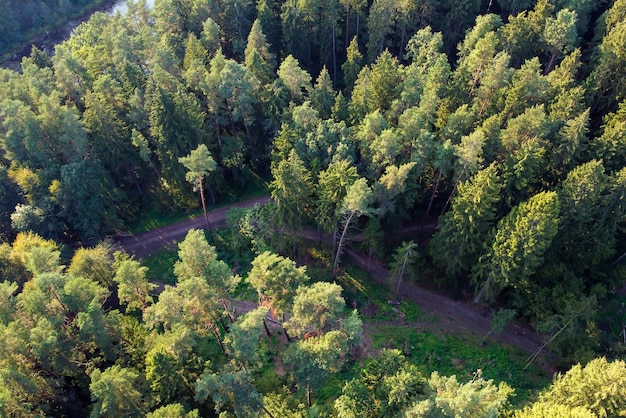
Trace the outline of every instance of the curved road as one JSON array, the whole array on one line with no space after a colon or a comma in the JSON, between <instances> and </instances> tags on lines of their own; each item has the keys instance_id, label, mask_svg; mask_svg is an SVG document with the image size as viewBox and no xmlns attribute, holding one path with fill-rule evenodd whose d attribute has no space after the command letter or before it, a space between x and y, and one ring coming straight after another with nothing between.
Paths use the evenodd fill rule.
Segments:
<instances>
[{"instance_id":1,"label":"curved road","mask_svg":"<svg viewBox=\"0 0 626 418\"><path fill-rule=\"evenodd\" d=\"M203 215L197 217L182 221L175 224L163 227L150 231L133 235L125 235L119 234L113 237L127 253L134 255L138 258L143 258L158 252L162 247L171 246L176 242L184 238L190 229L204 229L206 225L205 220ZM266 203L270 200L270 196L263 196L229 205L207 212L210 228L224 228L226 225L226 212L234 207L248 208L258 204L262 205Z\"/></svg>"},{"instance_id":2,"label":"curved road","mask_svg":"<svg viewBox=\"0 0 626 418\"><path fill-rule=\"evenodd\" d=\"M446 296L405 281L401 286L400 293L403 299L410 300L418 304L425 312L435 318L435 321L412 325L454 335L472 335L479 339L490 331L490 316L487 309L477 305L453 300ZM153 254L165 246L173 246L173 243L184 238L190 228L201 229L205 227L204 215L140 234L125 236L115 236L116 240L126 252L140 258ZM529 327L512 321L500 335L492 337L503 343L512 345L532 354L542 343L536 332ZM347 246L345 255L349 257L361 268L369 273L372 279L384 284L388 283L389 271L377 260L371 260ZM208 212L210 228L222 228L226 226L226 212L233 207L252 207L257 204L262 205L270 201L269 195L247 200ZM402 233L422 233L426 230L434 230L435 224L431 222L420 226L410 226ZM304 238L315 240L321 238L317 231L305 231L301 232ZM329 236L321 239L330 239ZM377 323L371 323L372 327Z\"/></svg>"}]
</instances>

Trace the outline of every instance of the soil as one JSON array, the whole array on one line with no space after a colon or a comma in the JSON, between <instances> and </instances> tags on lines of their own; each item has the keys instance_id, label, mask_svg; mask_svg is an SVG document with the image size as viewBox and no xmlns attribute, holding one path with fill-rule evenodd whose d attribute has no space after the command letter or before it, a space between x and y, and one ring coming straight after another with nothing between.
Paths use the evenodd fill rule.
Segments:
<instances>
[{"instance_id":1,"label":"soil","mask_svg":"<svg viewBox=\"0 0 626 418\"><path fill-rule=\"evenodd\" d=\"M471 336L480 340L490 332L490 311L483 306L474 304L469 296L466 301L453 300L448 296L409 282L405 281L400 286L401 299L418 303L427 318L422 322L407 322L399 316L396 321L373 322L369 321L364 325L363 354L367 356L374 354L369 335L379 327L387 325L402 325L431 331L442 335ZM141 258L148 256L184 237L189 229L195 228L200 229L206 225L203 215L179 223L140 234L115 237L120 245L129 253ZM542 344L540 337L530 326L519 321L511 321L500 334L491 336L490 340L521 349L532 355ZM359 253L348 245L344 253L361 269L368 272L372 280L386 284L390 272L379 261L372 258L369 262L367 256ZM225 228L226 212L233 207L251 207L257 204L264 204L271 199L267 196L244 201L208 212L210 228ZM411 225L402 233L409 236L415 233L434 232L436 224L430 221L421 225ZM549 376L556 371L550 366L551 354L544 349L542 367ZM244 303L238 301L237 314L245 313L256 306L255 302ZM314 230L304 230L302 235L313 240L328 239ZM377 309L376 306L361 307L361 315L367 316Z\"/></svg>"}]
</instances>

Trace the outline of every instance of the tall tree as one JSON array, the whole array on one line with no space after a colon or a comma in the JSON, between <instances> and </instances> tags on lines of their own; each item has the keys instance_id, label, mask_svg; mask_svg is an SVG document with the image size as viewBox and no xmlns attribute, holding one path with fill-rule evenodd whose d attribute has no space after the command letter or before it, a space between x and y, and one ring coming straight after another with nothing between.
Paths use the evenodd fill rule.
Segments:
<instances>
[{"instance_id":1,"label":"tall tree","mask_svg":"<svg viewBox=\"0 0 626 418\"><path fill-rule=\"evenodd\" d=\"M472 270L473 279L479 287L474 303L479 303L486 297L492 300L505 286L523 286L523 282L529 279L543 261L543 255L550 245L558 230L560 205L556 192L542 192L512 209L508 215L498 222L493 242Z\"/></svg>"},{"instance_id":2,"label":"tall tree","mask_svg":"<svg viewBox=\"0 0 626 418\"><path fill-rule=\"evenodd\" d=\"M291 308L295 294L297 288L305 284L310 279L306 273L306 266L297 267L295 262L277 254L266 251L255 258L252 262L252 268L246 280L253 288L257 290L260 305L271 308L273 314L284 315L285 312Z\"/></svg>"},{"instance_id":3,"label":"tall tree","mask_svg":"<svg viewBox=\"0 0 626 418\"><path fill-rule=\"evenodd\" d=\"M145 411L145 404L143 401L139 386L139 375L134 371L115 365L103 371L96 369L91 374L90 392L94 405L90 416L94 418L97 417L118 417L122 415L133 414L138 414Z\"/></svg>"},{"instance_id":4,"label":"tall tree","mask_svg":"<svg viewBox=\"0 0 626 418\"><path fill-rule=\"evenodd\" d=\"M390 269L393 271L392 279L396 279L396 283L391 283L393 288L394 284L395 286L394 299L397 301L402 281L405 277L413 277L412 265L418 255L417 250L417 245L413 240L408 242L403 242L395 251L393 257L393 262Z\"/></svg>"},{"instance_id":5,"label":"tall tree","mask_svg":"<svg viewBox=\"0 0 626 418\"><path fill-rule=\"evenodd\" d=\"M187 156L179 158L179 162L185 166L188 170L186 176L187 181L193 184L194 190L199 190L201 197L203 209L207 230L210 229L208 217L206 209L206 204L204 194L203 179L208 173L215 170L217 165L205 144L201 144ZM209 186L209 188L211 197L214 204L215 204L215 198Z\"/></svg>"},{"instance_id":6,"label":"tall tree","mask_svg":"<svg viewBox=\"0 0 626 418\"><path fill-rule=\"evenodd\" d=\"M339 239L333 265L333 275L336 276L340 257L342 255L348 230L351 225L352 221L362 215L371 215L376 211L372 208L373 194L371 188L369 187L365 178L359 178L350 186L344 199L339 214L345 216L343 229Z\"/></svg>"}]
</instances>

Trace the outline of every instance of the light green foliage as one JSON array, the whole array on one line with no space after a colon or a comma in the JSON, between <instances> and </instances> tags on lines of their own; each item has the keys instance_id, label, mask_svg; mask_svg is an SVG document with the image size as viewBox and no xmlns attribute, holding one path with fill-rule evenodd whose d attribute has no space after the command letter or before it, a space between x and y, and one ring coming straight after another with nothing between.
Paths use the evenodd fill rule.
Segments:
<instances>
[{"instance_id":1,"label":"light green foliage","mask_svg":"<svg viewBox=\"0 0 626 418\"><path fill-rule=\"evenodd\" d=\"M478 303L486 293L490 299L495 297L505 286L525 287L525 283L536 270L543 261L543 255L550 245L558 230L559 220L559 201L556 192L542 192L512 209L510 213L498 223L494 239L490 247L473 269L473 279L482 286L475 300Z\"/></svg>"},{"instance_id":2,"label":"light green foliage","mask_svg":"<svg viewBox=\"0 0 626 418\"><path fill-rule=\"evenodd\" d=\"M337 211L346 194L348 189L358 177L356 168L347 160L338 160L331 163L326 170L320 172L318 178L317 193L319 200L318 206L319 210L318 217L322 226L326 229L330 229L329 227L336 224L337 215Z\"/></svg>"},{"instance_id":3,"label":"light green foliage","mask_svg":"<svg viewBox=\"0 0 626 418\"><path fill-rule=\"evenodd\" d=\"M390 212L393 213L396 209L396 203L402 194L410 187L407 180L411 171L418 165L414 162L409 162L398 167L391 165L387 166L384 173L373 186L373 195L374 201L378 204L377 213L380 218Z\"/></svg>"},{"instance_id":4,"label":"light green foliage","mask_svg":"<svg viewBox=\"0 0 626 418\"><path fill-rule=\"evenodd\" d=\"M263 84L268 84L272 78L275 70L276 64L274 55L270 51L260 20L256 19L253 24L248 36L247 45L244 53L245 59L244 61L246 66L257 78Z\"/></svg>"},{"instance_id":5,"label":"light green foliage","mask_svg":"<svg viewBox=\"0 0 626 418\"><path fill-rule=\"evenodd\" d=\"M200 416L197 408L187 413L185 409L180 403L174 403L159 408L147 414L145 418L199 418Z\"/></svg>"},{"instance_id":6,"label":"light green foliage","mask_svg":"<svg viewBox=\"0 0 626 418\"><path fill-rule=\"evenodd\" d=\"M312 107L316 109L319 113L321 118L325 120L330 118L333 104L334 106L335 99L335 90L334 92L332 81L326 67L324 66L317 79L314 87L311 91L309 98L311 102Z\"/></svg>"},{"instance_id":7,"label":"light green foliage","mask_svg":"<svg viewBox=\"0 0 626 418\"><path fill-rule=\"evenodd\" d=\"M340 256L342 255L348 230L355 216L358 217L362 215L366 215L370 216L377 211L371 207L373 202L373 193L365 178L359 178L350 186L340 208L339 213L345 216L344 227L337 246L333 268L333 274L336 275Z\"/></svg>"},{"instance_id":8,"label":"light green foliage","mask_svg":"<svg viewBox=\"0 0 626 418\"><path fill-rule=\"evenodd\" d=\"M193 355L195 340L193 332L183 325L177 324L165 333L155 336L152 348L147 352L145 360L145 377L152 391L152 395L159 404L167 404L182 399L186 396L191 394L194 381L198 376L203 365L199 357Z\"/></svg>"},{"instance_id":9,"label":"light green foliage","mask_svg":"<svg viewBox=\"0 0 626 418\"><path fill-rule=\"evenodd\" d=\"M294 149L290 149L287 160L282 160L272 168L272 172L274 179L270 184L271 193L273 199L276 203L277 212L276 214L280 223L292 227L299 225L303 217L309 213L311 203L310 199L313 193L313 185L310 171L305 167L303 162Z\"/></svg>"},{"instance_id":10,"label":"light green foliage","mask_svg":"<svg viewBox=\"0 0 626 418\"><path fill-rule=\"evenodd\" d=\"M544 35L545 40L551 50L551 54L550 61L547 65L545 72L546 74L550 72L557 54L562 53L568 53L576 47L578 36L576 28L577 20L577 12L567 9L562 9L557 12L556 18L548 17L545 22Z\"/></svg>"},{"instance_id":11,"label":"light green foliage","mask_svg":"<svg viewBox=\"0 0 626 418\"><path fill-rule=\"evenodd\" d=\"M292 312L292 316L286 325L288 329L298 335L303 335L309 333L314 335L323 333L337 327L338 322L345 309L345 302L341 294L343 288L335 283L318 282L306 287L302 286L297 289L293 304Z\"/></svg>"},{"instance_id":12,"label":"light green foliage","mask_svg":"<svg viewBox=\"0 0 626 418\"><path fill-rule=\"evenodd\" d=\"M508 404L508 399L513 393L513 389L505 383L495 385L492 380L484 380L479 369L474 378L469 382L464 384L457 381L456 376L440 376L437 372L433 372L428 382L431 390L431 395L429 399L418 403L408 409L404 414L408 418L429 417L433 416L454 418L458 417L477 418L497 418Z\"/></svg>"},{"instance_id":13,"label":"light green foliage","mask_svg":"<svg viewBox=\"0 0 626 418\"><path fill-rule=\"evenodd\" d=\"M181 157L177 160L188 170L185 177L187 181L193 184L194 191L198 190L200 192L204 214L208 229L209 225L206 210L206 204L204 194L203 180L205 176L216 169L217 165L205 144L201 144L187 156ZM212 201L215 203L215 198L211 192Z\"/></svg>"},{"instance_id":14,"label":"light green foliage","mask_svg":"<svg viewBox=\"0 0 626 418\"><path fill-rule=\"evenodd\" d=\"M572 407L567 405L557 404L546 404L537 402L527 407L520 411L515 411L515 417L518 418L597 418L597 415L593 414L587 407Z\"/></svg>"},{"instance_id":15,"label":"light green foliage","mask_svg":"<svg viewBox=\"0 0 626 418\"><path fill-rule=\"evenodd\" d=\"M603 357L591 361L584 366L577 364L564 374L558 374L549 388L541 394L536 404L516 416L523 417L531 417L538 416L536 411L542 409L559 411L558 405L566 407L576 412L577 416L614 417L623 415L626 410L626 364L621 360L608 361ZM558 416L556 412L546 417Z\"/></svg>"},{"instance_id":16,"label":"light green foliage","mask_svg":"<svg viewBox=\"0 0 626 418\"><path fill-rule=\"evenodd\" d=\"M224 339L224 343L227 353L234 361L237 365L241 365L246 370L255 369L261 366L258 344L264 331L263 324L268 308L261 306L241 316L230 326L230 330Z\"/></svg>"},{"instance_id":17,"label":"light green foliage","mask_svg":"<svg viewBox=\"0 0 626 418\"><path fill-rule=\"evenodd\" d=\"M295 262L289 259L268 251L266 251L257 256L252 262L252 268L246 280L253 288L257 290L260 304L272 309L273 314L283 315L292 306L296 290L310 280L307 274L305 266L297 267Z\"/></svg>"},{"instance_id":18,"label":"light green foliage","mask_svg":"<svg viewBox=\"0 0 626 418\"><path fill-rule=\"evenodd\" d=\"M626 147L626 135L624 127L626 123L626 100L620 103L617 112L608 114L603 118L602 134L597 138L590 142L591 151L594 156L602 159L606 168L610 170L617 170L626 165L626 159L624 158Z\"/></svg>"},{"instance_id":19,"label":"light green foliage","mask_svg":"<svg viewBox=\"0 0 626 418\"><path fill-rule=\"evenodd\" d=\"M144 410L145 406L143 402L141 392L139 391L138 382L139 375L131 370L115 365L103 371L96 369L91 374L90 390L93 403L91 418L104 417L118 417L130 414L132 415L139 414Z\"/></svg>"},{"instance_id":20,"label":"light green foliage","mask_svg":"<svg viewBox=\"0 0 626 418\"><path fill-rule=\"evenodd\" d=\"M287 89L290 95L291 100L297 103L302 103L305 99L311 89L311 76L299 66L299 62L292 55L288 55L282 62L279 67L277 73L279 79Z\"/></svg>"},{"instance_id":21,"label":"light green foliage","mask_svg":"<svg viewBox=\"0 0 626 418\"><path fill-rule=\"evenodd\" d=\"M102 241L92 248L80 248L75 252L67 269L67 273L71 275L83 277L97 282L104 286L109 287L113 282L114 268L113 270L112 243L108 241Z\"/></svg>"},{"instance_id":22,"label":"light green foliage","mask_svg":"<svg viewBox=\"0 0 626 418\"><path fill-rule=\"evenodd\" d=\"M142 266L138 261L131 259L117 261L114 280L118 286L118 297L121 302L125 302L129 310L136 309L145 310L148 305L152 303L152 298L149 294L150 290L154 289L157 285L150 283L146 277L147 267Z\"/></svg>"},{"instance_id":23,"label":"light green foliage","mask_svg":"<svg viewBox=\"0 0 626 418\"><path fill-rule=\"evenodd\" d=\"M44 273L61 272L65 267L60 265L60 253L59 251L47 246L35 246L30 249L26 255L26 269L35 276Z\"/></svg>"},{"instance_id":24,"label":"light green foliage","mask_svg":"<svg viewBox=\"0 0 626 418\"><path fill-rule=\"evenodd\" d=\"M185 238L179 245L179 249L178 253L179 259L174 266L174 272L180 283L193 278L202 278L221 298L233 291L239 282L240 278L232 275L229 267L223 261L218 260L215 248L208 243L202 230L190 229Z\"/></svg>"},{"instance_id":25,"label":"light green foliage","mask_svg":"<svg viewBox=\"0 0 626 418\"><path fill-rule=\"evenodd\" d=\"M171 330L179 323L194 329L200 336L205 336L211 332L219 339L220 335L217 326L217 321L221 316L222 312L218 303L217 293L201 278L193 277L182 282L174 287L166 285L164 291L160 294L158 302L146 308L143 314L144 321L148 327L155 329L162 327L166 330Z\"/></svg>"}]
</instances>

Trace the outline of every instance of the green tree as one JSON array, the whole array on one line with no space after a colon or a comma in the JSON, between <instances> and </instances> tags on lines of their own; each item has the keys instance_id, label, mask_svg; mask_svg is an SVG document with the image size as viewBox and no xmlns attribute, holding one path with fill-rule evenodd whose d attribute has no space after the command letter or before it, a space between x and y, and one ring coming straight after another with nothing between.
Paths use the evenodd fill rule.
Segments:
<instances>
[{"instance_id":1,"label":"green tree","mask_svg":"<svg viewBox=\"0 0 626 418\"><path fill-rule=\"evenodd\" d=\"M278 78L288 91L290 99L296 103L302 103L305 99L311 89L311 77L307 71L302 69L297 59L295 59L292 55L288 55L281 63L277 71Z\"/></svg>"},{"instance_id":2,"label":"green tree","mask_svg":"<svg viewBox=\"0 0 626 418\"><path fill-rule=\"evenodd\" d=\"M194 354L193 350L196 342L194 332L182 324L176 324L171 329L152 337L152 345L146 353L145 364L145 378L150 387L152 395L157 403L165 405L178 400L185 401L191 398L195 380L199 378L201 370L204 365L201 357Z\"/></svg>"},{"instance_id":3,"label":"green tree","mask_svg":"<svg viewBox=\"0 0 626 418\"><path fill-rule=\"evenodd\" d=\"M267 42L265 35L263 31L261 21L257 18L253 24L249 35L246 48L244 52L245 59L244 61L247 68L262 84L267 85L273 79L276 68L275 56L270 51L270 46Z\"/></svg>"},{"instance_id":4,"label":"green tree","mask_svg":"<svg viewBox=\"0 0 626 418\"><path fill-rule=\"evenodd\" d=\"M416 403L406 411L406 417L424 417L429 416L456 417L460 416L472 418L494 417L503 411L507 405L509 397L513 394L514 390L504 382L496 386L492 380L483 380L480 368L472 380L464 384L457 381L456 376L440 376L437 372L433 372L428 382L432 393L428 400Z\"/></svg>"},{"instance_id":5,"label":"green tree","mask_svg":"<svg viewBox=\"0 0 626 418\"><path fill-rule=\"evenodd\" d=\"M335 283L318 282L308 286L300 286L297 290L294 298L291 317L287 323L287 329L294 332L295 335L300 336L307 334L313 336L320 335L337 327L338 322L345 309L345 302L341 294L343 288Z\"/></svg>"},{"instance_id":6,"label":"green tree","mask_svg":"<svg viewBox=\"0 0 626 418\"><path fill-rule=\"evenodd\" d=\"M403 242L395 251L393 257L393 262L390 269L393 271L391 278L396 280L394 298L397 301L402 281L405 276L411 277L415 274L412 270L413 264L418 254L416 250L418 246L415 242L411 241L407 242ZM393 288L394 283L391 283Z\"/></svg>"},{"instance_id":7,"label":"green tree","mask_svg":"<svg viewBox=\"0 0 626 418\"><path fill-rule=\"evenodd\" d=\"M268 309L263 306L258 307L258 308L240 316L230 327L228 334L224 337L224 343L227 353L231 358L235 365L245 370L251 370L258 369L262 364L260 357L258 345L263 332L265 319Z\"/></svg>"},{"instance_id":8,"label":"green tree","mask_svg":"<svg viewBox=\"0 0 626 418\"><path fill-rule=\"evenodd\" d=\"M276 214L280 227L286 226L291 229L292 239L292 253L295 253L295 235L297 227L303 222L306 216L310 214L310 210L314 188L309 170L305 167L303 162L294 149L290 150L288 158L280 161L272 168L272 172L274 179L270 184L271 193L273 199L276 203Z\"/></svg>"},{"instance_id":9,"label":"green tree","mask_svg":"<svg viewBox=\"0 0 626 418\"><path fill-rule=\"evenodd\" d=\"M626 378L626 364L621 360L608 361L605 357L601 357L593 360L585 365L577 364L564 374L557 374L549 388L540 395L536 403L515 415L521 418L539 416L537 411L543 408L550 410L555 406L563 406L569 411L576 411L579 415L570 415L585 417L601 417L618 416L623 413L626 408L626 396L624 382ZM556 414L544 416L560 416Z\"/></svg>"},{"instance_id":10,"label":"green tree","mask_svg":"<svg viewBox=\"0 0 626 418\"><path fill-rule=\"evenodd\" d=\"M117 284L117 291L120 302L125 302L128 310L138 309L145 310L148 305L152 303L152 298L149 293L158 285L149 282L146 276L148 268L141 265L138 261L131 259L121 259L116 262L115 275L113 279Z\"/></svg>"},{"instance_id":11,"label":"green tree","mask_svg":"<svg viewBox=\"0 0 626 418\"><path fill-rule=\"evenodd\" d=\"M187 232L185 239L179 243L178 259L174 265L174 273L180 283L193 278L201 278L219 294L223 297L227 294L233 291L239 282L240 278L232 275L230 269L226 263L217 258L216 249L207 242L204 231L192 229Z\"/></svg>"},{"instance_id":12,"label":"green tree","mask_svg":"<svg viewBox=\"0 0 626 418\"><path fill-rule=\"evenodd\" d=\"M54 201L61 208L60 213L69 225L79 234L82 239L97 239L119 228L122 224L119 214L119 207L122 201L122 195L112 181L108 172L98 162L79 161L62 166L60 174L60 180L53 182L50 188Z\"/></svg>"},{"instance_id":13,"label":"green tree","mask_svg":"<svg viewBox=\"0 0 626 418\"><path fill-rule=\"evenodd\" d=\"M114 270L113 265L113 246L111 242L107 241L103 241L91 248L80 248L76 250L67 269L67 273L71 275L82 277L92 280L106 287L110 287L113 283Z\"/></svg>"},{"instance_id":14,"label":"green tree","mask_svg":"<svg viewBox=\"0 0 626 418\"><path fill-rule=\"evenodd\" d=\"M342 202L346 195L348 189L358 177L357 169L348 161L342 159L330 163L327 169L320 172L318 176L317 188L318 202L318 213L317 218L323 229L330 230L332 224L333 238L333 243L332 254L335 255L338 224L338 210Z\"/></svg>"},{"instance_id":15,"label":"green tree","mask_svg":"<svg viewBox=\"0 0 626 418\"><path fill-rule=\"evenodd\" d=\"M558 54L566 54L576 47L578 36L576 28L577 18L576 12L568 9L560 9L555 18L548 17L545 22L544 35L545 40L550 49L550 58L548 63L544 72L546 74L552 70L555 60Z\"/></svg>"},{"instance_id":16,"label":"green tree","mask_svg":"<svg viewBox=\"0 0 626 418\"><path fill-rule=\"evenodd\" d=\"M289 259L269 251L265 251L257 256L252 262L252 268L246 280L257 291L259 299L259 305L269 307L272 311L272 315L284 315L286 311L290 309L292 305L296 290L310 280L307 274L305 266L297 267L295 262Z\"/></svg>"},{"instance_id":17,"label":"green tree","mask_svg":"<svg viewBox=\"0 0 626 418\"><path fill-rule=\"evenodd\" d=\"M481 341L482 345L490 335L494 334L499 334L503 331L506 324L514 318L517 313L516 311L512 309L502 308L497 311L492 313L492 316L490 324L490 330Z\"/></svg>"},{"instance_id":18,"label":"green tree","mask_svg":"<svg viewBox=\"0 0 626 418\"><path fill-rule=\"evenodd\" d=\"M210 172L214 171L216 169L217 165L205 144L200 144L196 149L192 150L188 156L179 158L179 162L185 166L188 170L186 176L187 181L193 184L194 190L199 190L201 197L204 215L208 231L209 228L210 230L208 216L206 210L206 204L204 196L203 178ZM210 187L209 189L213 203L215 204L215 198Z\"/></svg>"},{"instance_id":19,"label":"green tree","mask_svg":"<svg viewBox=\"0 0 626 418\"><path fill-rule=\"evenodd\" d=\"M365 178L359 178L350 186L342 203L339 213L345 217L343 229L339 239L333 265L333 275L336 276L340 257L342 255L348 230L355 216L358 217L362 215L371 215L376 211L372 208L373 194L371 188L369 187Z\"/></svg>"},{"instance_id":20,"label":"green tree","mask_svg":"<svg viewBox=\"0 0 626 418\"><path fill-rule=\"evenodd\" d=\"M374 417L393 416L401 412L414 402L424 397L427 393L427 382L415 366L409 364L399 350L393 349L383 349L378 357L371 359L361 371L360 375L345 384L340 395L334 403L334 408L338 418L356 418L362 416Z\"/></svg>"},{"instance_id":21,"label":"green tree","mask_svg":"<svg viewBox=\"0 0 626 418\"><path fill-rule=\"evenodd\" d=\"M363 66L363 55L360 53L356 36L351 41L347 47L347 57L345 63L341 65L344 77L344 82L346 86L346 93L351 92L354 85Z\"/></svg>"},{"instance_id":22,"label":"green tree","mask_svg":"<svg viewBox=\"0 0 626 418\"><path fill-rule=\"evenodd\" d=\"M159 408L151 412L146 415L147 418L198 418L200 417L199 413L197 409L187 412L181 404L177 403L173 403Z\"/></svg>"},{"instance_id":23,"label":"green tree","mask_svg":"<svg viewBox=\"0 0 626 418\"><path fill-rule=\"evenodd\" d=\"M139 375L131 370L115 365L103 371L96 369L91 373L91 382L89 387L94 404L92 408L91 417L117 417L129 414L134 415L144 412L145 406L139 386Z\"/></svg>"},{"instance_id":24,"label":"green tree","mask_svg":"<svg viewBox=\"0 0 626 418\"><path fill-rule=\"evenodd\" d=\"M483 251L484 245L489 239L490 232L495 225L498 205L501 199L500 194L503 184L494 163L487 168L480 171L471 179L459 184L457 193L453 199L450 210L440 217L438 229L430 243L430 251L436 264L445 268L448 275L453 276L459 273L467 272L475 265Z\"/></svg>"},{"instance_id":25,"label":"green tree","mask_svg":"<svg viewBox=\"0 0 626 418\"><path fill-rule=\"evenodd\" d=\"M250 371L240 370L233 370L227 364L219 373L215 373L207 369L198 380L195 385L195 400L201 402L210 397L214 404L215 410L218 414L223 411L232 411L236 417L241 418L255 416L261 410L265 409L262 398L252 383L252 377Z\"/></svg>"},{"instance_id":26,"label":"green tree","mask_svg":"<svg viewBox=\"0 0 626 418\"><path fill-rule=\"evenodd\" d=\"M480 287L475 299L475 303L479 303L485 297L492 299L506 286L523 286L523 282L529 279L543 261L544 254L551 244L558 230L560 205L556 192L542 192L512 209L508 215L498 222L493 242L472 270L473 279Z\"/></svg>"}]
</instances>

